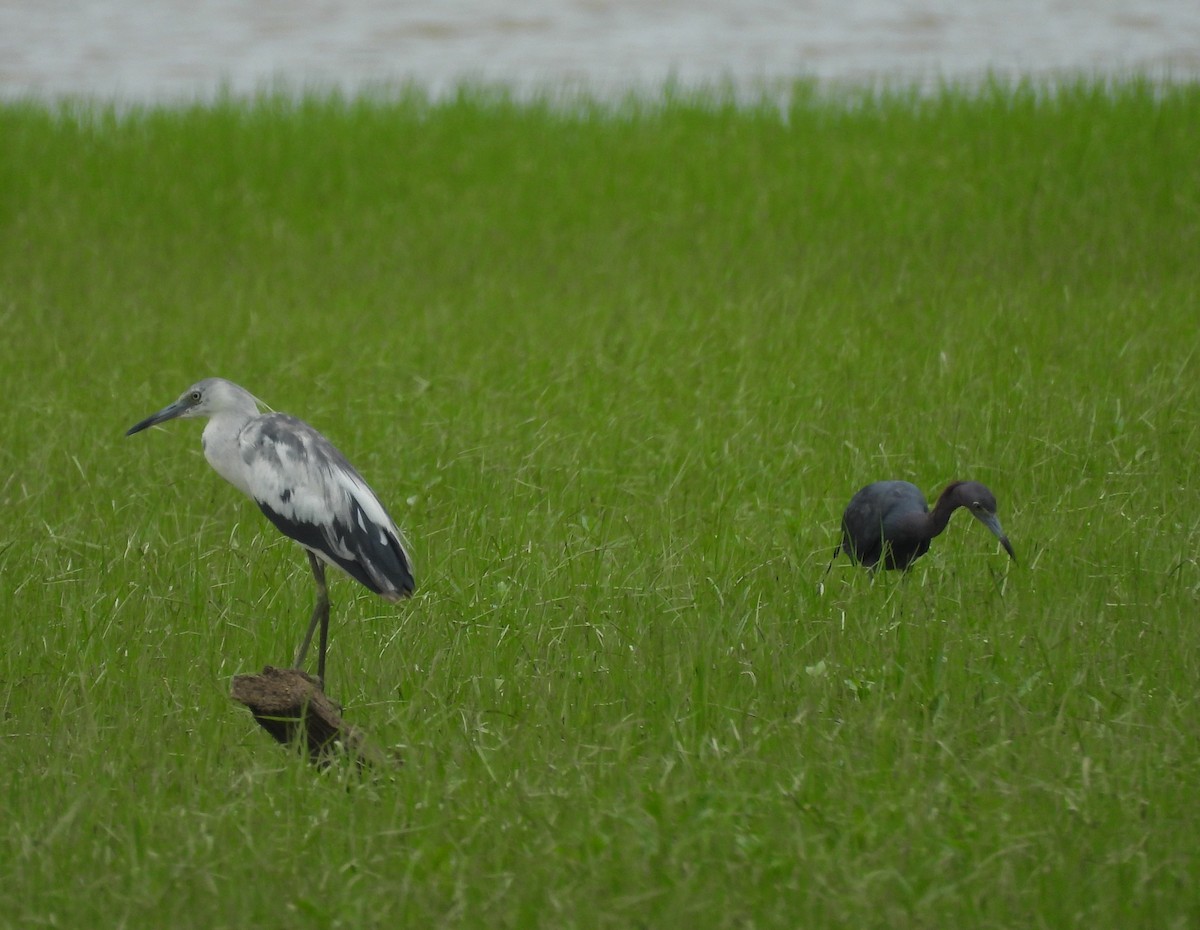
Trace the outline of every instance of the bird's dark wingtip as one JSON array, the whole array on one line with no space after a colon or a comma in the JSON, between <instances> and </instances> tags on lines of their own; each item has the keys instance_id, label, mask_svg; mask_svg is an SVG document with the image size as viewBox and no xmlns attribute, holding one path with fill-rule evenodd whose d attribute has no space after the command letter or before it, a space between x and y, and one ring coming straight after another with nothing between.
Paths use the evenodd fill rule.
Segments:
<instances>
[{"instance_id":1,"label":"bird's dark wingtip","mask_svg":"<svg viewBox=\"0 0 1200 930\"><path fill-rule=\"evenodd\" d=\"M400 584L386 591L381 591L380 596L390 603L397 603L405 599L411 598L415 592L416 585L414 580L409 576L400 582Z\"/></svg>"}]
</instances>

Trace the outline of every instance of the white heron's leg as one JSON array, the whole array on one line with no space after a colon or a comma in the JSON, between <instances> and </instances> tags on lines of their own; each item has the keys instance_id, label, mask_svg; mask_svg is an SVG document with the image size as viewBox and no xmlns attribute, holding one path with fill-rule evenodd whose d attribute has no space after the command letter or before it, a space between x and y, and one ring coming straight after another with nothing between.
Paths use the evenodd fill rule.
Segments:
<instances>
[{"instance_id":1,"label":"white heron's leg","mask_svg":"<svg viewBox=\"0 0 1200 930\"><path fill-rule=\"evenodd\" d=\"M325 678L325 668L329 623L330 604L325 581L325 566L315 556L310 553L310 558L314 573L317 580L319 595L318 607L321 611L320 635L318 659L318 678L323 689Z\"/></svg>"},{"instance_id":2,"label":"white heron's leg","mask_svg":"<svg viewBox=\"0 0 1200 930\"><path fill-rule=\"evenodd\" d=\"M309 550L308 555L317 588L317 601L305 636L296 656L294 667L299 669L302 665L318 623L321 627L318 662L318 678L323 684L324 680L325 660L328 632L329 610L330 606L325 578L324 564Z\"/></svg>"}]
</instances>

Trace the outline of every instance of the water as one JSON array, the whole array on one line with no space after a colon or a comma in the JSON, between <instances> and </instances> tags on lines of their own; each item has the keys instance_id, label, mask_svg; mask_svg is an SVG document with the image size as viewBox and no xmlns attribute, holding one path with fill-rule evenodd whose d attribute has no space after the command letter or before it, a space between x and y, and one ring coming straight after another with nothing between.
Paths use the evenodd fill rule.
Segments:
<instances>
[{"instance_id":1,"label":"water","mask_svg":"<svg viewBox=\"0 0 1200 930\"><path fill-rule=\"evenodd\" d=\"M803 75L830 82L974 80L988 72L1002 75L1123 74L1134 72L1179 79L1200 78L1200 2L1193 0L666 0L433 0L423 3L362 0L0 0L0 97L87 95L141 102L211 96L222 87L247 93L272 85L360 88L414 79L438 92L467 79L501 81L519 88L568 85L603 91L659 86L670 77L685 84L728 80L742 88Z\"/></svg>"}]
</instances>

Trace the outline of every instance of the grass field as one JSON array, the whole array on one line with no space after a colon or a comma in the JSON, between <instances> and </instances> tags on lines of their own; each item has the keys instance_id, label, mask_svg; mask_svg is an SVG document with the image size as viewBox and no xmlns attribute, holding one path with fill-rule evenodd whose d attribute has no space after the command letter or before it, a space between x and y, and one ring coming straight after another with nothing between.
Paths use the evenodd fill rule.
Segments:
<instances>
[{"instance_id":1,"label":"grass field","mask_svg":"<svg viewBox=\"0 0 1200 930\"><path fill-rule=\"evenodd\" d=\"M118 111L102 104L0 104L0 501L0 594L5 622L0 662L0 925L16 927L989 927L1182 928L1200 926L1200 364L1200 86L1125 83L831 95L801 84L791 106L731 106L716 92L619 103L515 102L484 88L434 103L416 92L362 100L269 97L191 108ZM321 774L271 742L228 696L231 675L287 662L312 606L304 557L203 462L195 423L124 437L124 430L206 375L224 375L326 432L358 465L410 536L417 560L419 596L396 609L337 578L328 685L352 721L404 755L402 770L361 779L339 766ZM910 575L870 577L842 561L819 588L843 504L861 484L906 477L933 494L956 476L988 483L1021 562L1013 567L988 533L961 513Z\"/></svg>"}]
</instances>

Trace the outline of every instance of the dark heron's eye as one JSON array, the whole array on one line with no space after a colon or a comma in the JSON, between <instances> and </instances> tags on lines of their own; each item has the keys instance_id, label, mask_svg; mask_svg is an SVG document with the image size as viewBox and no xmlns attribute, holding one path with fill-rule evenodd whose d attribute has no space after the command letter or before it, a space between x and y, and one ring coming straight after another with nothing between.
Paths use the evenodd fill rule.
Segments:
<instances>
[{"instance_id":1,"label":"dark heron's eye","mask_svg":"<svg viewBox=\"0 0 1200 930\"><path fill-rule=\"evenodd\" d=\"M201 399L201 391L195 390L189 393L189 401L193 404L199 403Z\"/></svg>"}]
</instances>

